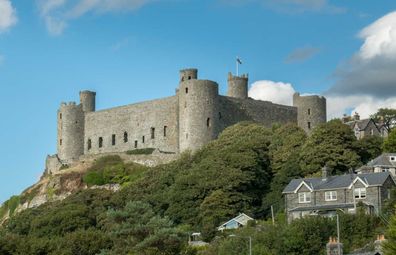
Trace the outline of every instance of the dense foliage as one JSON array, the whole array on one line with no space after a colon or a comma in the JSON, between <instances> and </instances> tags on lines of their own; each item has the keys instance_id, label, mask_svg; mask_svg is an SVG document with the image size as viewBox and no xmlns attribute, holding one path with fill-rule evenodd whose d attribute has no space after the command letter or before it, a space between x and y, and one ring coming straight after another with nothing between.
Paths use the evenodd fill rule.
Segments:
<instances>
[{"instance_id":1,"label":"dense foliage","mask_svg":"<svg viewBox=\"0 0 396 255\"><path fill-rule=\"evenodd\" d=\"M83 177L84 182L91 186L112 183L123 184L121 191L114 193L103 190L86 190L73 195L61 202L54 202L16 214L0 230L0 254L191 254L195 253L186 247L187 233L201 231L206 241L216 240L206 254L241 254L247 240L212 238L217 235L216 226L241 212L263 219L269 218L271 205L275 208L278 226L264 224L242 230L238 234L253 236L255 254L321 254L329 235L334 235L334 222L329 219L316 218L299 220L291 225L284 224L282 190L291 179L319 173L326 163L336 173L345 172L370 160L381 152L381 143L376 140L357 141L350 129L339 121L331 121L315 129L311 137L307 137L303 130L294 125L275 126L271 129L252 123L240 123L225 130L217 139L195 153L184 153L177 161L151 168L126 163L117 156L105 157L96 161ZM378 227L378 222L370 218L354 218L346 215L343 219L348 236L346 246L354 249L372 237L373 232L367 232ZM359 241L357 236L365 237Z\"/></svg>"}]
</instances>

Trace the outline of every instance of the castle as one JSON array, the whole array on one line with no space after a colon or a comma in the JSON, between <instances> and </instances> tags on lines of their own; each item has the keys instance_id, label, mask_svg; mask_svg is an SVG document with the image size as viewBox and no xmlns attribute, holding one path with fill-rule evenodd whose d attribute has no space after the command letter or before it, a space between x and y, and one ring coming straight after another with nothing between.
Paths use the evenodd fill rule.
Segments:
<instances>
[{"instance_id":1,"label":"castle","mask_svg":"<svg viewBox=\"0 0 396 255\"><path fill-rule=\"evenodd\" d=\"M225 128L242 121L254 121L269 127L273 124L297 123L308 133L317 125L326 121L326 98L319 96L301 96L297 92L293 98L293 106L288 106L276 104L266 101L255 100L248 97L248 75L235 76L230 73L228 77L228 91L227 96L219 95L219 85L214 81L198 79L198 69L186 69L180 71L180 82L174 96L156 100L96 111L95 103L96 93L89 91L80 91L80 105L74 102L61 104L57 114L58 129L57 150L57 155L47 157L47 165L69 164L78 160L84 155L92 155L104 153L114 153L143 148L155 148L162 152L176 154L188 150L195 151L216 138Z\"/></svg>"}]
</instances>

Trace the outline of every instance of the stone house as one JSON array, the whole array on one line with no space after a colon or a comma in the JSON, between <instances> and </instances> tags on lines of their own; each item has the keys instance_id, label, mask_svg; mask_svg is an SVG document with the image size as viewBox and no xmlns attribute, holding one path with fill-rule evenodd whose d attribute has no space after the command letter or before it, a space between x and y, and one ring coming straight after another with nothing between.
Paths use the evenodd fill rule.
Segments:
<instances>
[{"instance_id":1,"label":"stone house","mask_svg":"<svg viewBox=\"0 0 396 255\"><path fill-rule=\"evenodd\" d=\"M384 124L380 123L377 123L374 119L370 118L361 120L359 114L355 113L356 114L352 117L348 116L344 116L342 119L343 123L347 125L353 130L355 135L358 140L368 136L374 136L387 137L389 132L387 128Z\"/></svg>"},{"instance_id":2,"label":"stone house","mask_svg":"<svg viewBox=\"0 0 396 255\"><path fill-rule=\"evenodd\" d=\"M370 173L389 172L394 177L396 177L396 153L383 153L383 154L372 160L364 166L357 170L357 173Z\"/></svg>"},{"instance_id":3,"label":"stone house","mask_svg":"<svg viewBox=\"0 0 396 255\"><path fill-rule=\"evenodd\" d=\"M391 194L391 189L396 186L392 177L389 172L358 174L350 174L335 176L327 176L327 169L324 169L322 178L314 178L294 179L287 185L283 191L288 222L306 216L311 215L334 216L337 210L341 210L347 213L356 213L356 205L363 205L367 213L372 214L380 214L385 200L389 199Z\"/></svg>"}]
</instances>

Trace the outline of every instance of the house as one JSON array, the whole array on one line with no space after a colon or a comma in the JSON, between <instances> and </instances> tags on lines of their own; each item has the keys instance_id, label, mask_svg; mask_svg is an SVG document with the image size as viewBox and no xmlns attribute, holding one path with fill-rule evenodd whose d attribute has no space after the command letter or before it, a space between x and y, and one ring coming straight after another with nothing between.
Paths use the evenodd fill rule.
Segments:
<instances>
[{"instance_id":1,"label":"house","mask_svg":"<svg viewBox=\"0 0 396 255\"><path fill-rule=\"evenodd\" d=\"M394 177L396 177L396 153L385 153L372 160L366 165L362 167L357 170L357 173L370 173L389 172Z\"/></svg>"},{"instance_id":2,"label":"house","mask_svg":"<svg viewBox=\"0 0 396 255\"><path fill-rule=\"evenodd\" d=\"M359 114L355 113L356 114L352 117L344 116L342 120L343 120L344 124L348 125L354 132L355 135L358 140L368 136L376 136L387 137L388 133L386 126L382 124L378 123L376 123L374 119L371 118L367 119L362 119L361 121Z\"/></svg>"},{"instance_id":3,"label":"house","mask_svg":"<svg viewBox=\"0 0 396 255\"><path fill-rule=\"evenodd\" d=\"M218 227L218 231L223 231L229 229L235 229L246 226L248 222L254 220L254 219L243 213L241 213L236 217L230 220Z\"/></svg>"},{"instance_id":4,"label":"house","mask_svg":"<svg viewBox=\"0 0 396 255\"><path fill-rule=\"evenodd\" d=\"M348 213L356 213L356 205L363 205L367 213L372 214L379 214L386 199L390 198L392 188L396 186L395 182L389 172L358 174L350 174L335 176L327 176L328 169L325 167L322 172L322 178L315 178L295 179L290 182L283 191L285 198L285 205L288 221L290 222L295 219L310 215L316 215L331 216L335 215L337 210L341 210Z\"/></svg>"}]
</instances>

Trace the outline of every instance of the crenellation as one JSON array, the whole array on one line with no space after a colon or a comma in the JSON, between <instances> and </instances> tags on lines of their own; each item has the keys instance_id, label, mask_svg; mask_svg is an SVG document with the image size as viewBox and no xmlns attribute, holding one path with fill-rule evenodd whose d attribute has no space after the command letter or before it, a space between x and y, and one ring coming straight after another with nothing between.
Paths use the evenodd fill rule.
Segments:
<instances>
[{"instance_id":1,"label":"crenellation","mask_svg":"<svg viewBox=\"0 0 396 255\"><path fill-rule=\"evenodd\" d=\"M289 123L299 123L304 118L300 116L300 106L304 112L309 106L313 109L318 106L319 111L313 110L315 118L315 125L325 122L326 104L325 98L317 96L309 97L302 97L298 94L294 96L294 106L286 106L248 98L248 75L235 76L230 73L228 77L228 84L229 88L227 96L219 95L219 85L214 81L198 79L198 69L191 68L180 71L180 82L173 96L161 99L143 102L96 111L96 93L91 91L80 91L80 105L74 102L62 103L58 112L58 158L61 164L69 163L77 160L83 156L125 152L130 150L146 148L153 148L161 152L177 154L187 150L195 151L216 138L227 127L242 121L254 121L269 127L276 123L282 124Z\"/></svg>"}]
</instances>

